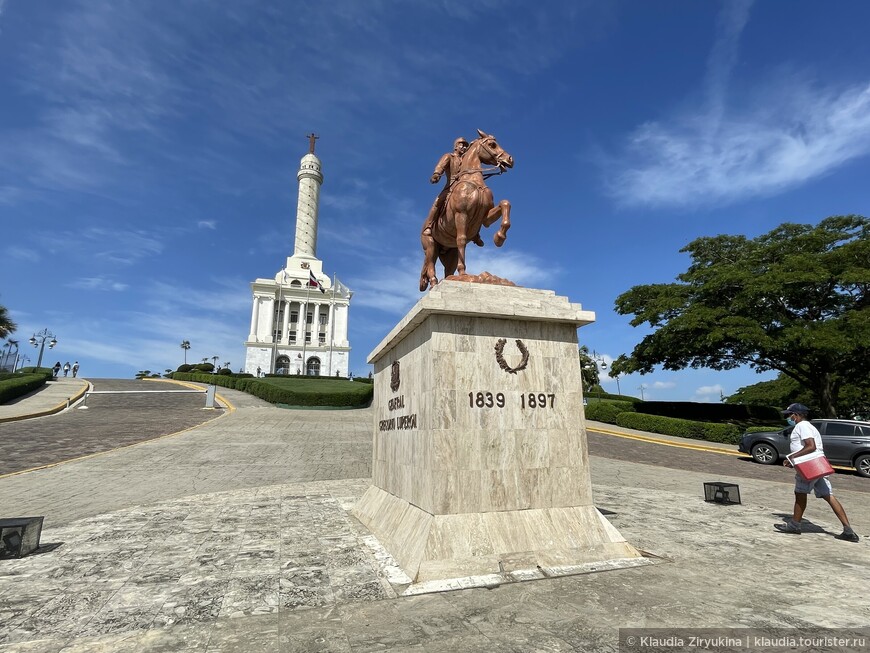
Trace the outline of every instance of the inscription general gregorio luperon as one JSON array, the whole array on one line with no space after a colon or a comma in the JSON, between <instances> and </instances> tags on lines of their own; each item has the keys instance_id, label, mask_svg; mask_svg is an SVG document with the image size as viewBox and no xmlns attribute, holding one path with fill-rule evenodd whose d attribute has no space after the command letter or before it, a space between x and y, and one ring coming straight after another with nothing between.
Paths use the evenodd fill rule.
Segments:
<instances>
[{"instance_id":1,"label":"inscription general gregorio luperon","mask_svg":"<svg viewBox=\"0 0 870 653\"><path fill-rule=\"evenodd\" d=\"M410 430L417 429L417 413L392 416L379 421L378 427L379 431ZM397 392L400 386L400 365L399 361L393 361L391 371L391 380L390 387L393 392ZM404 395L397 395L388 400L387 405L387 411L391 413L405 408L405 402Z\"/></svg>"},{"instance_id":2,"label":"inscription general gregorio luperon","mask_svg":"<svg viewBox=\"0 0 870 653\"><path fill-rule=\"evenodd\" d=\"M522 341L518 339L515 342L522 356L521 362L515 367L511 367L504 358L503 354L507 339L502 338L497 341L495 348L496 359L501 369L511 374L514 374L525 369L529 360L529 352Z\"/></svg>"},{"instance_id":3,"label":"inscription general gregorio luperon","mask_svg":"<svg viewBox=\"0 0 870 653\"><path fill-rule=\"evenodd\" d=\"M379 431L408 430L417 429L417 413L393 416L379 421ZM405 404L404 395L400 395L390 399L387 403L387 410L391 412L405 409Z\"/></svg>"}]
</instances>

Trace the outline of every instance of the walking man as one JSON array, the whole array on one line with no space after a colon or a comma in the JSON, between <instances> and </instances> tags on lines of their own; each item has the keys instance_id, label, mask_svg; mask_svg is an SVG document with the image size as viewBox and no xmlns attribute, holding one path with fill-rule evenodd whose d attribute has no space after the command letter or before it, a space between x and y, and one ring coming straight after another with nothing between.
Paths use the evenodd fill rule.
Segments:
<instances>
[{"instance_id":1,"label":"walking man","mask_svg":"<svg viewBox=\"0 0 870 653\"><path fill-rule=\"evenodd\" d=\"M79 365L78 361L75 361L72 367L72 372L73 378L77 377L77 373L79 369Z\"/></svg>"},{"instance_id":2,"label":"walking man","mask_svg":"<svg viewBox=\"0 0 870 653\"><path fill-rule=\"evenodd\" d=\"M828 503L843 526L843 532L835 536L836 539L852 542L859 542L859 536L853 531L843 506L832 493L832 487L826 476L812 481L807 481L796 470L795 475L795 500L792 518L785 523L773 525L778 531L789 534L801 535L800 523L806 508L808 495L812 490L816 497L823 499ZM794 403L782 412L793 429L790 436L790 452L795 457L804 455L817 451L824 453L822 439L818 430L807 419L809 410L804 404ZM786 459L783 466L792 467L791 463Z\"/></svg>"}]
</instances>

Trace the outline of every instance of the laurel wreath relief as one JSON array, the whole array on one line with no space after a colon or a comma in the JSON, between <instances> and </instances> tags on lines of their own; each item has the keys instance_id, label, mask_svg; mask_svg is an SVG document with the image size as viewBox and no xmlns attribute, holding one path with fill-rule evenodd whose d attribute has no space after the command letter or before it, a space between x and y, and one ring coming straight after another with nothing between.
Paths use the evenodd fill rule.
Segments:
<instances>
[{"instance_id":1,"label":"laurel wreath relief","mask_svg":"<svg viewBox=\"0 0 870 653\"><path fill-rule=\"evenodd\" d=\"M502 369L509 373L514 374L526 368L529 358L529 353L523 342L518 339L515 341L519 350L522 355L522 359L519 365L514 368L508 365L503 356L504 348L508 340L503 338L498 340L495 346L496 359Z\"/></svg>"}]
</instances>

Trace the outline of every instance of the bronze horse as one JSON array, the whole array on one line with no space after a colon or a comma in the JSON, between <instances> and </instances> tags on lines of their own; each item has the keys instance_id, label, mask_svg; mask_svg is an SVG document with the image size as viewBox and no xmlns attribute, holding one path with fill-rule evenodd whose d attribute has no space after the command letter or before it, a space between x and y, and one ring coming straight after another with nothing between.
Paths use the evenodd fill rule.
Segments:
<instances>
[{"instance_id":1,"label":"bronze horse","mask_svg":"<svg viewBox=\"0 0 870 653\"><path fill-rule=\"evenodd\" d=\"M498 248L504 244L510 224L510 202L503 199L496 205L491 190L486 186L485 178L494 174L500 174L513 166L513 158L498 145L495 137L478 130L479 138L472 142L462 157L461 169L450 182L449 193L445 206L434 224L431 235L422 235L421 240L424 252L424 260L420 280L420 290L424 291L438 283L435 271L436 259L440 260L444 268L444 277L450 276L458 270L459 275L466 273L465 254L467 243L477 237L481 227L488 227L501 217L500 229L493 235L493 242ZM482 164L496 166L490 170L482 170Z\"/></svg>"}]
</instances>

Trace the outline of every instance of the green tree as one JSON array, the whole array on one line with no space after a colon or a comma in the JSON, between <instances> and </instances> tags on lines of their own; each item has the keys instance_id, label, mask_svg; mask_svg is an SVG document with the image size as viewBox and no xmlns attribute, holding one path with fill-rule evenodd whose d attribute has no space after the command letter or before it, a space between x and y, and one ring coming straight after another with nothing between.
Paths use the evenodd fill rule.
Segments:
<instances>
[{"instance_id":1,"label":"green tree","mask_svg":"<svg viewBox=\"0 0 870 653\"><path fill-rule=\"evenodd\" d=\"M583 345L579 347L579 352L582 386L584 394L588 393L593 387L599 385L599 371L597 363L592 357L587 346Z\"/></svg>"},{"instance_id":2,"label":"green tree","mask_svg":"<svg viewBox=\"0 0 870 653\"><path fill-rule=\"evenodd\" d=\"M11 319L5 306L0 305L0 338L5 338L10 334L16 332L17 326Z\"/></svg>"},{"instance_id":3,"label":"green tree","mask_svg":"<svg viewBox=\"0 0 870 653\"><path fill-rule=\"evenodd\" d=\"M829 217L815 226L786 223L754 239L729 235L697 238L680 251L690 253L692 261L687 271L679 275L676 283L636 286L616 298L616 311L623 315L633 314L632 326L648 323L655 331L643 338L630 355L619 356L612 369L618 373L650 373L657 364L668 370L706 367L721 371L747 365L759 371L777 370L809 391L823 416L837 417L839 396L842 387L867 388L870 378L870 219L852 215Z\"/></svg>"},{"instance_id":4,"label":"green tree","mask_svg":"<svg viewBox=\"0 0 870 653\"><path fill-rule=\"evenodd\" d=\"M190 341L186 340L183 340L180 345L181 347L184 351L184 364L187 364L186 355L187 357L187 352L191 347Z\"/></svg>"},{"instance_id":5,"label":"green tree","mask_svg":"<svg viewBox=\"0 0 870 653\"><path fill-rule=\"evenodd\" d=\"M762 382L739 388L736 392L725 399L725 403L734 404L771 406L782 408L792 403L798 402L811 405L815 399L808 390L803 389L797 381L784 375L780 374L776 379Z\"/></svg>"}]
</instances>

